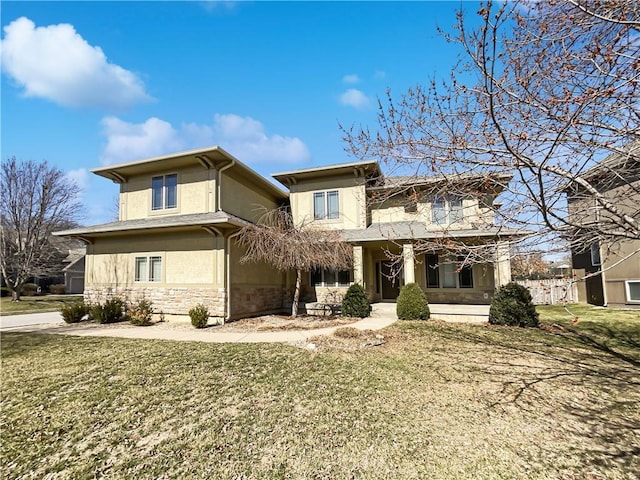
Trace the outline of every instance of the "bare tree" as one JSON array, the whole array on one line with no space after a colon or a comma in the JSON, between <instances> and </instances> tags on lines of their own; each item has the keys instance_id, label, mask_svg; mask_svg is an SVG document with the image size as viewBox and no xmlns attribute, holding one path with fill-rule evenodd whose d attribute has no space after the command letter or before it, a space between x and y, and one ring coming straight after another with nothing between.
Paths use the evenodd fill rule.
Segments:
<instances>
[{"instance_id":1,"label":"bare tree","mask_svg":"<svg viewBox=\"0 0 640 480\"><path fill-rule=\"evenodd\" d=\"M238 242L245 247L246 251L241 260L242 263L253 262L265 262L270 264L280 271L296 270L296 283L294 292L291 317L296 318L301 288L302 273L317 268L332 268L338 270L351 268L353 260L353 248L341 239L339 232L314 229L312 224L304 224L296 225L289 210L285 208L266 211L257 223L243 228L238 238Z\"/></svg>"},{"instance_id":2,"label":"bare tree","mask_svg":"<svg viewBox=\"0 0 640 480\"><path fill-rule=\"evenodd\" d=\"M59 253L50 240L53 231L71 226L80 208L78 197L79 187L61 171L45 162L27 161L19 162L13 157L2 163L0 175L0 218L1 224L0 241L1 253L0 266L3 278L11 291L13 300L20 301L20 288L30 277L36 275L43 276L51 272Z\"/></svg>"},{"instance_id":3,"label":"bare tree","mask_svg":"<svg viewBox=\"0 0 640 480\"><path fill-rule=\"evenodd\" d=\"M514 229L535 231L537 245L585 248L596 242L612 244L630 239L640 240L640 140L640 2L632 0L519 0L494 4L490 1L479 4L480 27L468 30L469 20L460 10L455 34L443 32L448 41L458 44L464 54L446 82L431 80L428 85L414 87L396 99L388 90L386 99L379 101L378 130L343 128L347 151L360 158L380 158L392 169L417 178L426 174L443 178L498 178L501 174L514 176L511 181L502 183L501 208L495 208L496 222ZM449 182L445 188L455 192L457 182ZM558 236L569 243L557 242Z\"/></svg>"}]
</instances>

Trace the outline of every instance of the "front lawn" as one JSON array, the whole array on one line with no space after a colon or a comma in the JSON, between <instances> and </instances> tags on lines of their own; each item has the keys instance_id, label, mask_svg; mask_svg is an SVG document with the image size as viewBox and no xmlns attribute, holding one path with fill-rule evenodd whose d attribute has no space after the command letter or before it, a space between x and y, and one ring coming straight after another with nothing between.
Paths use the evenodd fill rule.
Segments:
<instances>
[{"instance_id":1,"label":"front lawn","mask_svg":"<svg viewBox=\"0 0 640 480\"><path fill-rule=\"evenodd\" d=\"M67 303L73 303L83 299L82 295L47 295L43 296L22 296L20 302L15 302L11 301L11 297L2 297L0 300L0 315L4 316L21 314L50 312L59 310L61 306Z\"/></svg>"},{"instance_id":2,"label":"front lawn","mask_svg":"<svg viewBox=\"0 0 640 480\"><path fill-rule=\"evenodd\" d=\"M640 314L609 312L605 320L584 317L574 327L568 314L558 316L554 306L542 308L542 320L555 325L535 330L422 322L399 322L382 332L387 343L354 351L340 350L339 342L311 351L284 345L230 345L10 333L2 335L1 457L3 478L222 479L635 479L640 468ZM623 324L625 333L615 338Z\"/></svg>"}]
</instances>

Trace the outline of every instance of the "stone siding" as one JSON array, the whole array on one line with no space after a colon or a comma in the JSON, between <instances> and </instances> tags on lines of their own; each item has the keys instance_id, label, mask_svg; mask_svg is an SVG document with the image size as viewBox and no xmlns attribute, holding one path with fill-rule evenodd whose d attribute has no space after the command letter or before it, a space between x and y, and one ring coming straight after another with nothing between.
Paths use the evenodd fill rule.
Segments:
<instances>
[{"instance_id":1,"label":"stone siding","mask_svg":"<svg viewBox=\"0 0 640 480\"><path fill-rule=\"evenodd\" d=\"M86 287L84 294L84 300L88 303L103 303L106 299L116 296L133 301L143 297L151 301L155 312L171 315L188 315L189 310L197 304L201 303L207 307L212 317L225 317L225 291L221 288L153 287Z\"/></svg>"},{"instance_id":2,"label":"stone siding","mask_svg":"<svg viewBox=\"0 0 640 480\"><path fill-rule=\"evenodd\" d=\"M252 316L270 313L280 313L284 311L284 297L287 289L283 286L262 286L240 285L232 285L231 292L231 303L232 319L242 318L244 316Z\"/></svg>"}]
</instances>

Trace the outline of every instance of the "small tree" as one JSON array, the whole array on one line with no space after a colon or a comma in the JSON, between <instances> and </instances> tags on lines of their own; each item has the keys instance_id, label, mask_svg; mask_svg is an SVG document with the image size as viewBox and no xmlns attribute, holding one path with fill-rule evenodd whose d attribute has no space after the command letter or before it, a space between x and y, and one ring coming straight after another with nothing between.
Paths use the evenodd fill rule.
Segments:
<instances>
[{"instance_id":1,"label":"small tree","mask_svg":"<svg viewBox=\"0 0 640 480\"><path fill-rule=\"evenodd\" d=\"M364 318L370 315L371 310L371 306L366 292L362 285L358 283L355 283L350 286L345 295L342 302L342 315L350 317L357 317Z\"/></svg>"},{"instance_id":2,"label":"small tree","mask_svg":"<svg viewBox=\"0 0 640 480\"><path fill-rule=\"evenodd\" d=\"M397 301L396 309L398 318L402 320L427 320L430 316L430 311L425 293L417 283L408 283L401 288Z\"/></svg>"},{"instance_id":3,"label":"small tree","mask_svg":"<svg viewBox=\"0 0 640 480\"><path fill-rule=\"evenodd\" d=\"M70 226L80 210L78 199L79 187L60 170L50 165L46 161L40 162L31 161L19 162L13 157L2 163L0 171L0 266L2 275L12 294L13 301L20 301L20 289L29 277L36 275L46 275L54 271L61 254L51 243L52 232Z\"/></svg>"},{"instance_id":4,"label":"small tree","mask_svg":"<svg viewBox=\"0 0 640 480\"><path fill-rule=\"evenodd\" d=\"M289 210L285 207L265 212L257 224L252 224L243 228L237 241L247 249L241 260L242 263L253 262L267 262L280 271L295 270L296 274L296 282L291 313L292 319L296 317L300 295L302 275L302 271L309 271L314 268L325 268L342 269L351 268L353 251L351 246L347 242L342 241L338 232L314 229L307 224L296 225Z\"/></svg>"}]
</instances>

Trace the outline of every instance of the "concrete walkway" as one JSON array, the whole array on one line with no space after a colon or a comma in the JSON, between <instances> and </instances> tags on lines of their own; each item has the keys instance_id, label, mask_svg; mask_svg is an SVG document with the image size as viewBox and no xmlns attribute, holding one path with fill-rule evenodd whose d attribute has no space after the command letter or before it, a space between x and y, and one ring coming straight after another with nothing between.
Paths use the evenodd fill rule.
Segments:
<instances>
[{"instance_id":1,"label":"concrete walkway","mask_svg":"<svg viewBox=\"0 0 640 480\"><path fill-rule=\"evenodd\" d=\"M116 337L138 339L153 339L183 341L195 341L215 343L286 343L301 344L316 336L333 334L339 326L308 330L287 330L262 332L232 331L214 327L195 329L187 322L174 323L170 322L144 327L132 325L126 322L106 325L86 322L75 324L65 324L57 312L0 317L0 332L31 332L83 336ZM470 305L430 304L431 319L438 320L479 323L488 321L489 305ZM396 322L396 303L375 303L370 317L347 325L362 330L379 330Z\"/></svg>"},{"instance_id":2,"label":"concrete walkway","mask_svg":"<svg viewBox=\"0 0 640 480\"><path fill-rule=\"evenodd\" d=\"M319 329L307 330L256 332L236 331L227 331L214 327L202 329L196 329L186 322L180 325L160 324L144 327L123 323L104 325L86 322L75 324L65 324L58 315L59 323L51 323L33 324L29 318L18 319L14 317L33 317L38 314L14 316L13 324L18 324L22 321L22 325L10 327L3 324L1 332L28 332L82 336L114 337L138 339L154 339L180 341L196 341L214 343L293 343L298 344L306 342L309 338L322 335L331 335L338 327L330 327ZM395 315L395 304L393 314L388 307L375 308L375 304L371 317L363 319L348 326L363 330L378 330L393 324L397 319Z\"/></svg>"}]
</instances>

